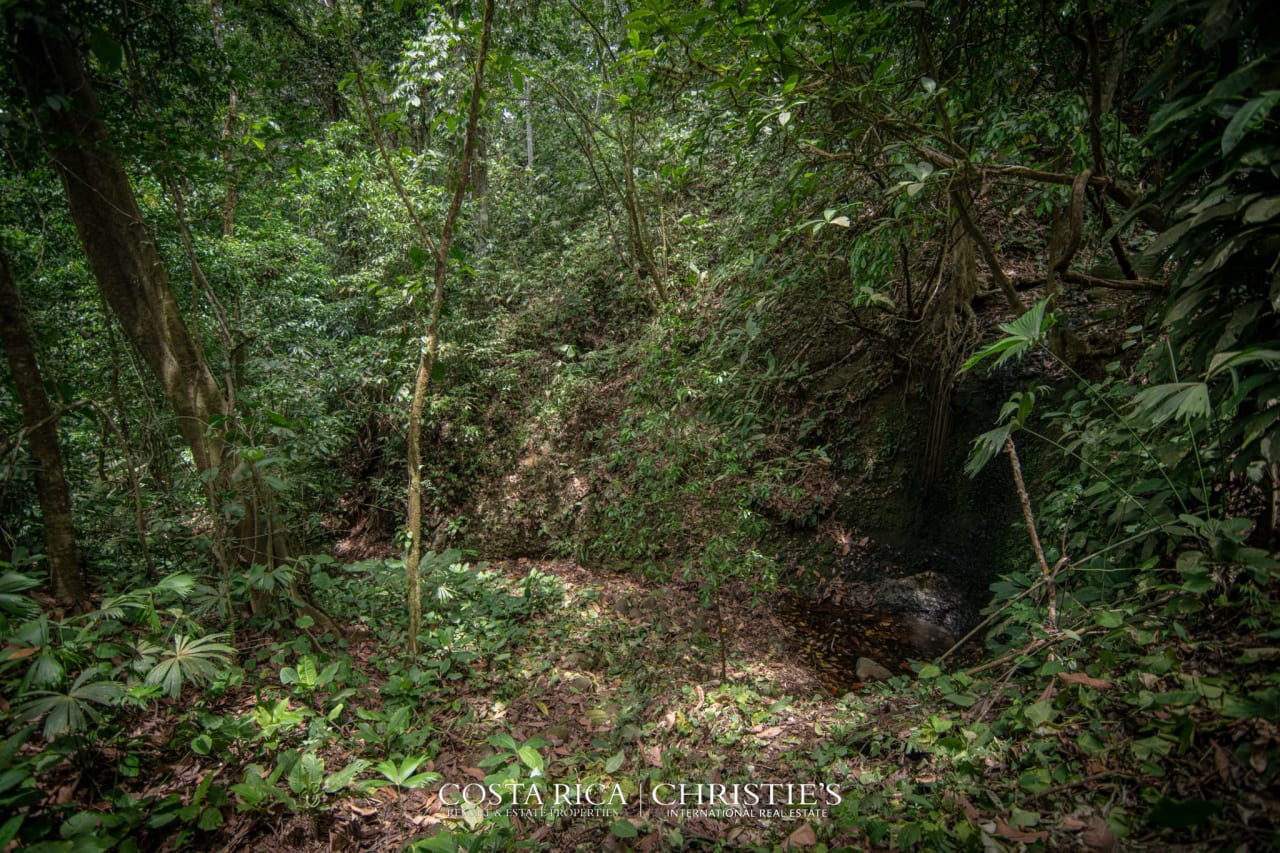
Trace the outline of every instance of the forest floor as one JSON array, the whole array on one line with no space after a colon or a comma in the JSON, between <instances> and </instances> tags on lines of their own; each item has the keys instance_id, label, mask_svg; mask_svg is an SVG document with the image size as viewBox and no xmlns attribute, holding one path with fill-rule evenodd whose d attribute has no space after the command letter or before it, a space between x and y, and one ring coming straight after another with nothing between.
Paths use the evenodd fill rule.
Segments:
<instances>
[{"instance_id":1,"label":"forest floor","mask_svg":"<svg viewBox=\"0 0 1280 853\"><path fill-rule=\"evenodd\" d=\"M230 850L387 850L430 836L489 829L501 808L476 786L467 790L480 808L445 802L467 785L491 785L504 776L526 808L498 816L502 849L524 842L545 849L654 849L779 844L805 848L818 840L858 848L862 838L825 829L832 805L889 776L928 785L937 778L921 755L861 756L849 748L850 732L870 726L907 737L917 715L906 697L855 682L837 640L790 607L753 600L740 590L722 593L719 608L703 605L695 588L647 583L629 576L594 573L571 562L517 560L489 566L489 593L527 594L531 576L552 594L538 594L517 640L444 676L442 686L417 696L417 725L430 734L429 759L414 771L438 774L428 786L392 785L331 797L313 809L238 809L202 847ZM377 719L388 694L387 655L395 653L370 634L348 648L358 689L347 701L363 719ZM250 718L275 692L289 698L270 662L238 690L229 691L208 709L226 717ZM212 769L227 786L246 768L210 765L212 757L187 753L150 792L189 791ZM340 719L319 751L325 767L338 769L376 746ZM755 786L755 794L738 788L741 806L775 785L775 805L725 809L726 800L698 803L695 795L668 809L681 786ZM888 619L869 624L859 646L902 671L893 624ZM523 785L538 785L541 803L530 801ZM723 679L718 633L726 638ZM843 793L832 799L825 785Z\"/></svg>"},{"instance_id":2,"label":"forest floor","mask_svg":"<svg viewBox=\"0 0 1280 853\"><path fill-rule=\"evenodd\" d=\"M445 556L423 577L428 610L418 656L404 655L399 561L376 559L312 570L319 598L330 612L352 619L344 639L322 634L301 618L238 633L239 665L154 713L136 713L118 738L85 743L40 776L40 789L52 809L79 807L59 828L64 839L127 831L134 850L308 851L457 850L972 849L1125 849L1217 849L1235 832L1255 842L1275 838L1277 806L1267 784L1280 738L1267 714L1241 704L1274 701L1262 693L1217 711L1203 699L1223 696L1215 675L1239 657L1273 652L1250 636L1189 642L1175 632L1157 641L1144 634L1097 665L1083 655L1096 646L1102 625L1084 625L974 665L967 655L940 666L902 660L906 632L893 618L851 610L853 622L823 604L730 587L708 602L696 586L593 571L568 561L516 560L473 566ZM1187 718L1151 706L1195 713L1203 736L1177 751L1149 728ZM849 673L864 654L896 672L887 682L859 683ZM1225 803L1237 803L1243 823L1206 824ZM1180 654L1182 672L1155 666Z\"/></svg>"}]
</instances>

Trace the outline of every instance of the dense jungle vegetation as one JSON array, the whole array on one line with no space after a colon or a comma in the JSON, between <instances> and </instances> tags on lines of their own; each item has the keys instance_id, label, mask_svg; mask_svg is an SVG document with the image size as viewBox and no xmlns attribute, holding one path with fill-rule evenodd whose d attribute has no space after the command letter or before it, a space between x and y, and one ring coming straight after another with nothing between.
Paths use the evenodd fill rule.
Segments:
<instances>
[{"instance_id":1,"label":"dense jungle vegetation","mask_svg":"<svg viewBox=\"0 0 1280 853\"><path fill-rule=\"evenodd\" d=\"M0 0L0 339L0 850L300 850L1254 850L1280 848L1280 604L1280 16L1262 0L705 0L66 0Z\"/></svg>"}]
</instances>

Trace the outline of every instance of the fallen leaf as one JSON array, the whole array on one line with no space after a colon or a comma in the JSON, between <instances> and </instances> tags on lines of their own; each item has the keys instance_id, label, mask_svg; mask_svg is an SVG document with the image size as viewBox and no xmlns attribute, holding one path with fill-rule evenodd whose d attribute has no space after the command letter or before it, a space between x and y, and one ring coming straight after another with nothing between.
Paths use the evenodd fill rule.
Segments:
<instances>
[{"instance_id":1,"label":"fallen leaf","mask_svg":"<svg viewBox=\"0 0 1280 853\"><path fill-rule=\"evenodd\" d=\"M784 731L783 726L772 726L758 733L758 737L762 739L772 739L776 737Z\"/></svg>"},{"instance_id":2,"label":"fallen leaf","mask_svg":"<svg viewBox=\"0 0 1280 853\"><path fill-rule=\"evenodd\" d=\"M483 781L487 774L483 769L476 767L465 767L462 772L466 775L478 781Z\"/></svg>"},{"instance_id":3,"label":"fallen leaf","mask_svg":"<svg viewBox=\"0 0 1280 853\"><path fill-rule=\"evenodd\" d=\"M1058 678L1062 681L1069 684L1074 684L1086 686L1098 690L1105 690L1114 687L1113 683L1104 679L1095 678L1084 673L1076 672L1058 672Z\"/></svg>"},{"instance_id":4,"label":"fallen leaf","mask_svg":"<svg viewBox=\"0 0 1280 853\"><path fill-rule=\"evenodd\" d=\"M5 649L6 660L11 661L24 659L32 656L41 650L39 647L11 647Z\"/></svg>"},{"instance_id":5,"label":"fallen leaf","mask_svg":"<svg viewBox=\"0 0 1280 853\"><path fill-rule=\"evenodd\" d=\"M1118 840L1104 819L1096 815L1090 818L1089 824L1081 836L1082 840L1091 850L1095 850L1101 853L1114 853L1118 848Z\"/></svg>"},{"instance_id":6,"label":"fallen leaf","mask_svg":"<svg viewBox=\"0 0 1280 853\"><path fill-rule=\"evenodd\" d=\"M663 767L662 751L660 747L655 745L642 748L642 754L645 762L648 766L658 768Z\"/></svg>"},{"instance_id":7,"label":"fallen leaf","mask_svg":"<svg viewBox=\"0 0 1280 853\"><path fill-rule=\"evenodd\" d=\"M964 812L967 819L976 824L980 818L980 814L977 809L964 795L951 792L944 792L944 798L960 806Z\"/></svg>"},{"instance_id":8,"label":"fallen leaf","mask_svg":"<svg viewBox=\"0 0 1280 853\"><path fill-rule=\"evenodd\" d=\"M789 835L784 845L784 849L788 849L813 846L818 842L814 831L808 823L804 823Z\"/></svg>"},{"instance_id":9,"label":"fallen leaf","mask_svg":"<svg viewBox=\"0 0 1280 853\"><path fill-rule=\"evenodd\" d=\"M1218 743L1214 741L1215 763L1215 767L1221 781L1227 782L1229 778L1231 765L1230 758L1226 750Z\"/></svg>"},{"instance_id":10,"label":"fallen leaf","mask_svg":"<svg viewBox=\"0 0 1280 853\"><path fill-rule=\"evenodd\" d=\"M996 819L996 833L1009 840L1029 843L1042 841L1048 837L1048 831L1028 831L1015 828L1002 819Z\"/></svg>"}]
</instances>

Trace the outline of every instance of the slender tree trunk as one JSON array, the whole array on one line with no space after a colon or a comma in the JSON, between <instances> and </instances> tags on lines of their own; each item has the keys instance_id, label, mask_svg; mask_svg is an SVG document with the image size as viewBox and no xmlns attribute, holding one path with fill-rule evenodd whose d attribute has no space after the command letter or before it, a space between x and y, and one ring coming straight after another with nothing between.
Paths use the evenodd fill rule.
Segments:
<instances>
[{"instance_id":1,"label":"slender tree trunk","mask_svg":"<svg viewBox=\"0 0 1280 853\"><path fill-rule=\"evenodd\" d=\"M35 354L30 326L25 315L17 287L4 254L0 252L0 340L3 344L22 408L29 452L36 464L35 479L43 521L52 592L59 605L70 608L81 604L86 598L72 515L70 499L57 432L57 419L47 398Z\"/></svg>"},{"instance_id":2,"label":"slender tree trunk","mask_svg":"<svg viewBox=\"0 0 1280 853\"><path fill-rule=\"evenodd\" d=\"M90 266L105 300L119 319L127 337L159 381L176 416L179 429L191 449L196 467L206 475L221 465L222 440L208 433L210 420L227 413L222 390L204 360L201 348L188 330L176 303L161 257L146 226L127 177L113 149L90 81L82 66L82 51L52 22L39 23L29 18L11 17L16 70L68 200L70 211Z\"/></svg>"},{"instance_id":3,"label":"slender tree trunk","mask_svg":"<svg viewBox=\"0 0 1280 853\"><path fill-rule=\"evenodd\" d=\"M454 232L467 186L472 156L476 139L482 83L494 10L494 0L486 0L481 39L477 54L465 136L454 193L436 245L433 281L434 291L427 332L427 343L420 358L410 414L409 469L410 482L408 530L410 550L406 560L406 573L410 594L409 603L410 645L415 654L417 650L417 631L421 630L420 562L422 553L422 488L420 434L426 394L438 353L440 314Z\"/></svg>"},{"instance_id":4,"label":"slender tree trunk","mask_svg":"<svg viewBox=\"0 0 1280 853\"><path fill-rule=\"evenodd\" d=\"M232 237L234 229L234 217L238 196L233 159L233 138L238 109L238 94L234 79L228 73L229 81L227 110L221 133L221 156L223 164L224 180L223 218L222 233L224 237ZM220 0L209 0L215 41L220 50L225 48L222 26L222 13Z\"/></svg>"},{"instance_id":5,"label":"slender tree trunk","mask_svg":"<svg viewBox=\"0 0 1280 853\"><path fill-rule=\"evenodd\" d=\"M475 159L472 168L472 192L476 202L475 230L482 238L488 234L490 219L490 190L488 168L488 135L486 129L481 125L476 128L477 137L475 141Z\"/></svg>"},{"instance_id":6,"label":"slender tree trunk","mask_svg":"<svg viewBox=\"0 0 1280 853\"><path fill-rule=\"evenodd\" d=\"M524 81L524 89L522 99L524 109L526 169L532 171L534 164L534 135L531 104L530 84L527 77Z\"/></svg>"},{"instance_id":7,"label":"slender tree trunk","mask_svg":"<svg viewBox=\"0 0 1280 853\"><path fill-rule=\"evenodd\" d=\"M421 619L422 498L421 424L432 373L438 356L440 315L452 243L463 200L470 182L471 160L475 149L484 70L495 5L494 0L486 0L480 44L477 53L464 140L451 202L444 219L438 241L432 239L419 212L405 189L379 129L354 46L348 41L359 96L371 134L388 174L422 243L433 254L433 295L424 346L420 349L409 416L407 462L409 478L407 532L409 548L405 559L408 621L408 651L411 656L418 654Z\"/></svg>"}]
</instances>

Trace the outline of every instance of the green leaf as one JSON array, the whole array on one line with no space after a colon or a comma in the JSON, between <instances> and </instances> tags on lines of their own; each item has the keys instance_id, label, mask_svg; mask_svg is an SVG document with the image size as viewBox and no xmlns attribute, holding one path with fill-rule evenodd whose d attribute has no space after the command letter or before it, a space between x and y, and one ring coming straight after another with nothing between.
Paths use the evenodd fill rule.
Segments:
<instances>
[{"instance_id":1,"label":"green leaf","mask_svg":"<svg viewBox=\"0 0 1280 853\"><path fill-rule=\"evenodd\" d=\"M298 669L299 684L304 688L311 689L315 687L317 680L316 660L310 655L304 655L299 662Z\"/></svg>"},{"instance_id":2,"label":"green leaf","mask_svg":"<svg viewBox=\"0 0 1280 853\"><path fill-rule=\"evenodd\" d=\"M1226 717L1238 719L1257 718L1271 720L1280 719L1280 688L1273 687L1264 690L1252 692L1248 697L1226 696L1224 700L1222 714Z\"/></svg>"},{"instance_id":3,"label":"green leaf","mask_svg":"<svg viewBox=\"0 0 1280 853\"><path fill-rule=\"evenodd\" d=\"M16 837L25 819L25 815L19 814L13 816L0 825L0 849L7 849L9 845Z\"/></svg>"},{"instance_id":4,"label":"green leaf","mask_svg":"<svg viewBox=\"0 0 1280 853\"><path fill-rule=\"evenodd\" d=\"M1230 154L1250 132L1261 129L1272 109L1280 99L1280 91L1273 90L1251 100L1239 109L1228 124L1223 133L1221 148L1223 155Z\"/></svg>"},{"instance_id":5,"label":"green leaf","mask_svg":"<svg viewBox=\"0 0 1280 853\"><path fill-rule=\"evenodd\" d=\"M1260 346L1253 346L1243 350L1215 353L1210 363L1207 375L1211 378L1233 368L1248 364L1261 362L1273 367L1280 366L1280 350L1273 349Z\"/></svg>"},{"instance_id":6,"label":"green leaf","mask_svg":"<svg viewBox=\"0 0 1280 853\"><path fill-rule=\"evenodd\" d=\"M971 450L965 465L965 472L971 477L976 477L1003 448L1012 431L1012 424L1007 424L975 437Z\"/></svg>"},{"instance_id":7,"label":"green leaf","mask_svg":"<svg viewBox=\"0 0 1280 853\"><path fill-rule=\"evenodd\" d=\"M1094 618L1098 625L1105 628L1112 629L1120 627L1124 621L1123 614L1115 611L1101 611L1095 614Z\"/></svg>"},{"instance_id":8,"label":"green leaf","mask_svg":"<svg viewBox=\"0 0 1280 853\"><path fill-rule=\"evenodd\" d=\"M1195 420L1211 418L1212 406L1207 385L1202 382L1161 383L1144 390L1133 398L1132 407L1135 415L1145 419L1153 425L1159 425L1172 418L1188 424Z\"/></svg>"},{"instance_id":9,"label":"green leaf","mask_svg":"<svg viewBox=\"0 0 1280 853\"><path fill-rule=\"evenodd\" d=\"M543 770L543 758L539 752L526 744L520 747L517 753L522 762L536 774L540 774Z\"/></svg>"},{"instance_id":10,"label":"green leaf","mask_svg":"<svg viewBox=\"0 0 1280 853\"><path fill-rule=\"evenodd\" d=\"M1053 315L1046 313L1050 299L1046 299L1035 301L1034 305L1013 322L1000 324L998 328L1005 333L1004 337L978 351L963 364L962 371L967 371L993 356L999 356L995 363L997 367L1011 358L1019 358L1029 349L1041 343L1054 323Z\"/></svg>"},{"instance_id":11,"label":"green leaf","mask_svg":"<svg viewBox=\"0 0 1280 853\"><path fill-rule=\"evenodd\" d=\"M1163 757L1169 753L1174 743L1158 735L1133 741L1131 745L1134 755L1140 760L1146 760L1156 757Z\"/></svg>"},{"instance_id":12,"label":"green leaf","mask_svg":"<svg viewBox=\"0 0 1280 853\"><path fill-rule=\"evenodd\" d=\"M625 760L625 755L624 751L620 750L608 759L604 767L605 773L610 774L614 773L621 768Z\"/></svg>"},{"instance_id":13,"label":"green leaf","mask_svg":"<svg viewBox=\"0 0 1280 853\"><path fill-rule=\"evenodd\" d=\"M1256 224L1269 221L1280 215L1280 197L1273 196L1255 201L1246 210L1242 219L1245 224Z\"/></svg>"},{"instance_id":14,"label":"green leaf","mask_svg":"<svg viewBox=\"0 0 1280 853\"><path fill-rule=\"evenodd\" d=\"M1051 700L1041 700L1027 707L1024 712L1028 720L1033 726L1038 727L1057 717L1058 712Z\"/></svg>"},{"instance_id":15,"label":"green leaf","mask_svg":"<svg viewBox=\"0 0 1280 853\"><path fill-rule=\"evenodd\" d=\"M357 759L345 767L325 778L324 785L325 793L335 793L351 785L352 781L369 766L369 761L361 759Z\"/></svg>"},{"instance_id":16,"label":"green leaf","mask_svg":"<svg viewBox=\"0 0 1280 853\"><path fill-rule=\"evenodd\" d=\"M197 822L197 828L203 831L211 831L217 829L223 825L224 821L222 813L219 809L212 807L206 807L201 812Z\"/></svg>"},{"instance_id":17,"label":"green leaf","mask_svg":"<svg viewBox=\"0 0 1280 853\"><path fill-rule=\"evenodd\" d=\"M638 829L633 823L625 819L621 819L614 822L611 827L612 834L619 838L627 839L638 837Z\"/></svg>"},{"instance_id":18,"label":"green leaf","mask_svg":"<svg viewBox=\"0 0 1280 853\"><path fill-rule=\"evenodd\" d=\"M1035 793L1046 790L1050 787L1051 783L1050 775L1048 769L1044 768L1037 768L1032 770L1025 772L1019 777L1018 782L1019 786L1027 791Z\"/></svg>"}]
</instances>

